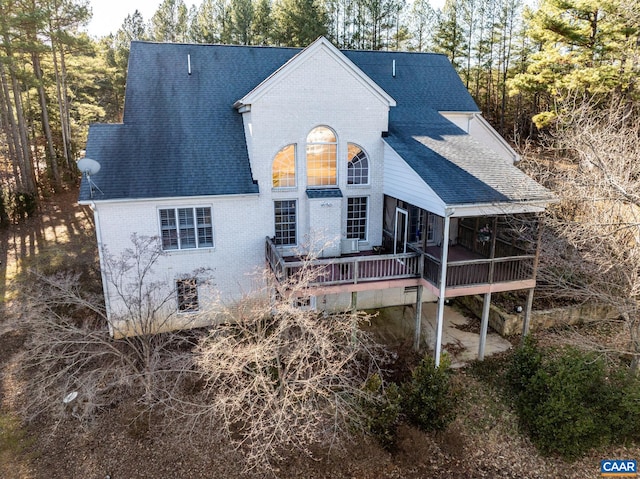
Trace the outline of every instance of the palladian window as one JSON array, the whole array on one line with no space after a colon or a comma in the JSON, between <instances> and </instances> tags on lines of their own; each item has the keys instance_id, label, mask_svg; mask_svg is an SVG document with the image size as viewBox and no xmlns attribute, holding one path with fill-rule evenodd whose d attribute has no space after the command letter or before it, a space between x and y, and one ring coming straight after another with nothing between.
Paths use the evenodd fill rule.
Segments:
<instances>
[{"instance_id":1,"label":"palladian window","mask_svg":"<svg viewBox=\"0 0 640 479\"><path fill-rule=\"evenodd\" d=\"M329 128L324 126L320 126L313 129L307 136L306 154L307 160L307 187L314 187L337 186L336 172L337 154L337 141L335 133Z\"/></svg>"},{"instance_id":2,"label":"palladian window","mask_svg":"<svg viewBox=\"0 0 640 479\"><path fill-rule=\"evenodd\" d=\"M357 145L350 143L349 142L347 150L348 165L347 178L347 184L352 185L365 185L369 183L369 162L366 153Z\"/></svg>"},{"instance_id":3,"label":"palladian window","mask_svg":"<svg viewBox=\"0 0 640 479\"><path fill-rule=\"evenodd\" d=\"M273 161L272 170L272 184L274 188L279 188L296 187L296 175L295 146L294 144L290 144L281 149L276 155Z\"/></svg>"}]
</instances>

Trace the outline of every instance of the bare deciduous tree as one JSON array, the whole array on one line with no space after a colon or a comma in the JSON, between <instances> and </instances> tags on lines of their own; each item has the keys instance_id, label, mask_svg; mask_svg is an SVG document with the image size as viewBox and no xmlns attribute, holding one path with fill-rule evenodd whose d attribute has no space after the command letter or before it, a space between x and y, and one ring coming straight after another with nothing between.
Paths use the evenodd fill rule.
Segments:
<instances>
[{"instance_id":1,"label":"bare deciduous tree","mask_svg":"<svg viewBox=\"0 0 640 479\"><path fill-rule=\"evenodd\" d=\"M557 149L560 159L552 164L529 162L528 169L553 189L559 196L560 202L549 210L539 278L550 294L583 302L595 302L613 307L624 320L627 336L626 344L600 345L603 349L612 348L632 358L632 370L637 370L640 353L640 162L640 129L637 106L624 102L612 102L607 108L583 103L566 106L553 138L552 146Z\"/></svg>"},{"instance_id":2,"label":"bare deciduous tree","mask_svg":"<svg viewBox=\"0 0 640 479\"><path fill-rule=\"evenodd\" d=\"M334 444L365 427L363 401L373 399L363 385L372 374L378 373L387 353L359 326L371 316L365 313L350 310L329 314L316 311L311 307L310 284L323 272L307 260L294 279L278 284L270 272L266 273L266 290L244 299L225 311L230 319L212 330L196 348L195 364L206 382L202 398L190 411L197 420L208 419L221 426L231 442L244 450L248 468L270 469L280 459L282 451L293 449L311 455L310 446Z\"/></svg>"},{"instance_id":3,"label":"bare deciduous tree","mask_svg":"<svg viewBox=\"0 0 640 479\"><path fill-rule=\"evenodd\" d=\"M190 365L189 349L196 343L192 334L171 331L169 326L176 315L175 292L164 283L154 279L153 274L162 253L157 238L132 235L132 246L118 255L105 254L105 278L120 306L119 313L108 320L102 297L90 293L90 288L83 287L78 275L63 273L48 277L33 271L30 287L26 287L19 326L28 330L29 340L23 363L30 396L25 406L28 417L33 417L47 411L63 419L69 412L84 421L91 419L100 409L112 406L124 398L134 398L144 410L165 399L167 384L172 384L172 378ZM72 404L65 405L62 400L70 393L78 393ZM192 321L197 321L206 311L197 311L190 315ZM111 335L106 325L111 324ZM207 284L203 277L201 285Z\"/></svg>"},{"instance_id":4,"label":"bare deciduous tree","mask_svg":"<svg viewBox=\"0 0 640 479\"><path fill-rule=\"evenodd\" d=\"M29 399L26 410L29 418L46 412L61 420L71 414L84 421L122 401L136 402L140 413L155 409L176 426L171 433L186 438L203 424L215 425L208 435L221 435L245 453L246 469L271 470L284 451L294 449L310 455L314 445L336 444L340 440L366 428L364 405L377 401L379 396L364 387L368 378L379 373L387 352L359 327L370 315L350 310L329 314L312 309L310 286L324 271L314 267L310 257L289 280L278 282L268 270L255 281L264 286L231 305L203 303L200 309L189 313L193 318L208 319L213 325L195 332L156 332L170 329L172 314L166 315L170 302L176 311L175 296L155 272L162 254L156 239L132 236L132 246L118 255L105 255L105 278L114 292L110 299L117 302L109 319L120 339L115 339L106 331L107 315L99 297L88 295L74 275L38 276L21 320L31 335L24 361ZM66 406L63 399L72 392L78 396Z\"/></svg>"}]
</instances>

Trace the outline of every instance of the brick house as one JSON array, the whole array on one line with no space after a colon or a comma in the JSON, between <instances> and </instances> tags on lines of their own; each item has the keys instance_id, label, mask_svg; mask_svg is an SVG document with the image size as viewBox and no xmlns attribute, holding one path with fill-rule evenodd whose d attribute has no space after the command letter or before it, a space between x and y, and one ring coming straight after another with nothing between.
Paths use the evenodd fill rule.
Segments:
<instances>
[{"instance_id":1,"label":"brick house","mask_svg":"<svg viewBox=\"0 0 640 479\"><path fill-rule=\"evenodd\" d=\"M131 48L123 124L92 124L85 154L102 165L99 172L83 179L79 201L94 208L98 245L115 254L128 246L131 233L160 237L165 252L156 275L175 293L174 309L180 309L185 289L196 295L187 309L199 309L207 299L197 296L197 282L185 283L184 274L204 265L212 270L219 295L228 303L252 287L249 273L266 264L280 281L295 273L301 252L318 248L316 263L326 269L306 300L316 309L369 308L415 303L419 321L422 301L439 301L438 323L440 332L444 299L467 294L484 294L487 308L493 292L525 289L534 294L537 246L530 233L513 226L513 217L530 226L552 199L551 194L514 166L519 157L486 122L446 57L436 54L371 51L340 51L323 37L304 49L215 45L163 44L133 42ZM117 300L105 280L105 296L110 317L117 318ZM440 351L441 332L434 347Z\"/></svg>"}]
</instances>

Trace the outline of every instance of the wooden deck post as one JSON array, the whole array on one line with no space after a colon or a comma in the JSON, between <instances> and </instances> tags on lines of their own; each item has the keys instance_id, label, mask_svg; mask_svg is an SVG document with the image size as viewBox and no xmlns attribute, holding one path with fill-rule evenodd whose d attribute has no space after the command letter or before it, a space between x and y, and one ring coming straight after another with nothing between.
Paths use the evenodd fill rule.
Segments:
<instances>
[{"instance_id":1,"label":"wooden deck post","mask_svg":"<svg viewBox=\"0 0 640 479\"><path fill-rule=\"evenodd\" d=\"M490 310L491 293L489 292L484 294L483 307L481 323L480 338L478 354L478 360L482 361L484 358L489 316Z\"/></svg>"},{"instance_id":2,"label":"wooden deck post","mask_svg":"<svg viewBox=\"0 0 640 479\"><path fill-rule=\"evenodd\" d=\"M422 285L418 285L416 293L415 323L415 328L413 349L417 352L420 348L421 330L422 304L422 291L423 287Z\"/></svg>"},{"instance_id":3,"label":"wooden deck post","mask_svg":"<svg viewBox=\"0 0 640 479\"><path fill-rule=\"evenodd\" d=\"M523 324L522 336L523 342L525 337L529 334L530 322L532 307L534 292L534 288L530 288L528 291L527 301L525 311L524 319Z\"/></svg>"},{"instance_id":4,"label":"wooden deck post","mask_svg":"<svg viewBox=\"0 0 640 479\"><path fill-rule=\"evenodd\" d=\"M353 291L351 294L351 309L352 311L356 311L357 309L357 291Z\"/></svg>"},{"instance_id":5,"label":"wooden deck post","mask_svg":"<svg viewBox=\"0 0 640 479\"><path fill-rule=\"evenodd\" d=\"M527 302L523 324L522 339L523 343L525 338L528 335L530 327L530 323L534 294L534 288L530 288L528 291ZM538 214L536 218L537 234L536 250L533 265L533 279L536 280L537 276L537 269L539 264L541 240L542 236L542 226L540 220L540 215Z\"/></svg>"}]
</instances>

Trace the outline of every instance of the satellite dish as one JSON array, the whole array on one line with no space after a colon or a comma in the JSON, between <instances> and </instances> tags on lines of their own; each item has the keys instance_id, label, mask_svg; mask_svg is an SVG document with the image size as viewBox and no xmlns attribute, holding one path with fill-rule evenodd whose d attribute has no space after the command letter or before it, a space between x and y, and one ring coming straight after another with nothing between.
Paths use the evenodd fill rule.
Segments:
<instances>
[{"instance_id":1,"label":"satellite dish","mask_svg":"<svg viewBox=\"0 0 640 479\"><path fill-rule=\"evenodd\" d=\"M91 176L96 174L100 171L101 165L97 161L90 158L84 157L77 162L77 166L81 172L86 178L90 191L90 197L93 198L94 194L94 188L102 193L99 187L92 181Z\"/></svg>"},{"instance_id":2,"label":"satellite dish","mask_svg":"<svg viewBox=\"0 0 640 479\"><path fill-rule=\"evenodd\" d=\"M70 393L63 398L63 402L64 404L68 404L75 400L76 399L78 395L78 391L74 391Z\"/></svg>"},{"instance_id":3,"label":"satellite dish","mask_svg":"<svg viewBox=\"0 0 640 479\"><path fill-rule=\"evenodd\" d=\"M97 161L86 157L81 159L77 162L77 166L82 173L89 175L93 175L97 174L100 170L101 166Z\"/></svg>"}]
</instances>

